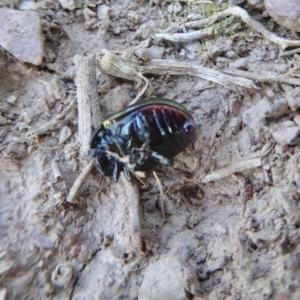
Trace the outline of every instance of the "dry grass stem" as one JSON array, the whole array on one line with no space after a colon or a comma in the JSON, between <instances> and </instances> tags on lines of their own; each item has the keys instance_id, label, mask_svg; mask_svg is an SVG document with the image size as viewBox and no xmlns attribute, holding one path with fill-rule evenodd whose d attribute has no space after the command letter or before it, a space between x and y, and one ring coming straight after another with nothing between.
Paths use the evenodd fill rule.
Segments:
<instances>
[{"instance_id":1,"label":"dry grass stem","mask_svg":"<svg viewBox=\"0 0 300 300\"><path fill-rule=\"evenodd\" d=\"M251 159L243 161L238 162L228 167L221 169L218 170L206 176L202 179L202 183L206 183L224 178L234 174L235 173L242 172L247 170L256 168L261 167L262 163L260 158L253 158L255 159Z\"/></svg>"},{"instance_id":2,"label":"dry grass stem","mask_svg":"<svg viewBox=\"0 0 300 300\"><path fill-rule=\"evenodd\" d=\"M110 10L109 6L105 5L102 5L101 8L102 8L101 23L97 34L98 40L98 46L100 49L105 48L106 48L106 36L109 25L110 19Z\"/></svg>"},{"instance_id":3,"label":"dry grass stem","mask_svg":"<svg viewBox=\"0 0 300 300\"><path fill-rule=\"evenodd\" d=\"M241 70L237 69L232 69L234 70L224 70L225 73L230 74L236 76L240 76L246 78L255 80L261 82L278 82L295 85L300 85L300 78L289 78L289 73L281 75L274 75L267 73L258 73Z\"/></svg>"},{"instance_id":4,"label":"dry grass stem","mask_svg":"<svg viewBox=\"0 0 300 300\"><path fill-rule=\"evenodd\" d=\"M134 100L130 104L134 103L141 97L148 87L148 81L141 73L138 69L138 61L131 59L123 58L119 55L113 53L106 49L102 49L102 50L98 52L96 57L98 66L102 72L109 74L116 77L120 77L125 79L134 81L138 83L142 80L145 81L145 85Z\"/></svg>"},{"instance_id":5,"label":"dry grass stem","mask_svg":"<svg viewBox=\"0 0 300 300\"><path fill-rule=\"evenodd\" d=\"M229 88L235 88L236 86L240 86L248 88L256 88L256 87L253 81L245 78L229 75L213 69L177 61L154 59L149 61L141 67L136 60L130 59L125 59L120 56L113 53L108 50L104 49L97 54L97 62L101 71L109 74L118 77L139 82L142 78L146 83L142 91L138 95L130 104L134 104L145 91L148 86L148 81L142 74L148 73L166 75L185 75L196 76L211 81Z\"/></svg>"},{"instance_id":6,"label":"dry grass stem","mask_svg":"<svg viewBox=\"0 0 300 300\"><path fill-rule=\"evenodd\" d=\"M229 16L233 16L240 17L243 21L245 23L250 27L256 31L260 33L267 39L275 44L283 50L289 47L300 47L300 40L291 40L280 37L273 33L269 31L261 24L257 21L251 18L247 11L240 7L236 6L232 6L223 11L218 12L211 16L205 19L194 21L188 22L184 24L188 28L200 28L212 25L212 24Z\"/></svg>"},{"instance_id":7,"label":"dry grass stem","mask_svg":"<svg viewBox=\"0 0 300 300\"><path fill-rule=\"evenodd\" d=\"M199 77L216 83L228 88L235 88L235 86L240 86L248 88L257 88L252 80L240 77L229 75L219 71L201 66L194 65L194 64L168 60L153 59L149 61L145 66L138 66L142 73L146 73L167 75L187 75Z\"/></svg>"},{"instance_id":8,"label":"dry grass stem","mask_svg":"<svg viewBox=\"0 0 300 300\"><path fill-rule=\"evenodd\" d=\"M195 40L200 39L200 40L205 38L210 37L213 35L213 30L210 26L209 28L205 28L205 29L192 32L184 33L159 33L154 35L155 38L163 39L168 41L175 42L187 42Z\"/></svg>"},{"instance_id":9,"label":"dry grass stem","mask_svg":"<svg viewBox=\"0 0 300 300\"><path fill-rule=\"evenodd\" d=\"M85 155L89 147L89 142L91 134L92 126L97 127L100 123L100 107L98 101L97 87L96 78L96 66L95 59L94 55L89 55L87 56L75 56L74 60L76 68L76 82L77 88L78 110L78 138L80 145L80 152L83 157Z\"/></svg>"},{"instance_id":10,"label":"dry grass stem","mask_svg":"<svg viewBox=\"0 0 300 300\"><path fill-rule=\"evenodd\" d=\"M75 201L75 199L82 185L85 181L87 177L91 171L94 165L93 166L93 161L90 161L82 170L80 174L76 179L73 185L70 190L68 195L66 201L70 203L77 203L77 201Z\"/></svg>"},{"instance_id":11,"label":"dry grass stem","mask_svg":"<svg viewBox=\"0 0 300 300\"><path fill-rule=\"evenodd\" d=\"M298 48L288 51L283 52L278 56L283 57L292 56L292 55L300 53L300 48Z\"/></svg>"},{"instance_id":12,"label":"dry grass stem","mask_svg":"<svg viewBox=\"0 0 300 300\"><path fill-rule=\"evenodd\" d=\"M158 201L159 206L162 217L161 226L163 226L166 217L165 212L165 207L164 198L163 187L161 182L156 172L154 171L153 170L153 174L155 178L159 188L160 193L160 197Z\"/></svg>"},{"instance_id":13,"label":"dry grass stem","mask_svg":"<svg viewBox=\"0 0 300 300\"><path fill-rule=\"evenodd\" d=\"M256 158L261 158L266 156L271 152L275 145L276 144L272 141L265 144L261 149L251 153L248 156L247 154L247 158L248 160Z\"/></svg>"},{"instance_id":14,"label":"dry grass stem","mask_svg":"<svg viewBox=\"0 0 300 300\"><path fill-rule=\"evenodd\" d=\"M142 213L141 210L140 195L137 183L130 184L123 173L121 173L119 180L118 190L120 190L120 194L126 203L128 215L128 220L129 224L130 234L129 238L131 242L131 246L134 251L140 252L142 249L142 240L141 217Z\"/></svg>"}]
</instances>

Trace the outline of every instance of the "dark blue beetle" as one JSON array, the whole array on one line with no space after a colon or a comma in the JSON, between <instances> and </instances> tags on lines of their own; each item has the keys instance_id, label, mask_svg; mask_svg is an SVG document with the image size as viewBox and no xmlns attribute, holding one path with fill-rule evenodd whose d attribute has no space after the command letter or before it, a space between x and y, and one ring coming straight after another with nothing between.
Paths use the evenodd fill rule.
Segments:
<instances>
[{"instance_id":1,"label":"dark blue beetle","mask_svg":"<svg viewBox=\"0 0 300 300\"><path fill-rule=\"evenodd\" d=\"M181 105L171 100L154 98L150 98L129 107L113 115L107 119L97 128L93 134L90 142L91 154L98 170L105 176L111 176L115 182L118 180L119 173L123 170L128 181L131 181L131 172L140 171L146 171L152 169L156 164L172 165L172 159L181 152L191 143L196 139L196 125L190 113Z\"/></svg>"}]
</instances>

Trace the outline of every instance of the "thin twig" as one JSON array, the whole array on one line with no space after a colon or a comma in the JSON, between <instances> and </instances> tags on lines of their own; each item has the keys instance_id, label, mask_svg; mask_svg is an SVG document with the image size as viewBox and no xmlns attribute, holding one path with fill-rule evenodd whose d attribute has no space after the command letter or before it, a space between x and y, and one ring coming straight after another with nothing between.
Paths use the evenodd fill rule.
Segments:
<instances>
[{"instance_id":1,"label":"thin twig","mask_svg":"<svg viewBox=\"0 0 300 300\"><path fill-rule=\"evenodd\" d=\"M245 161L241 161L222 169L220 169L204 177L202 180L203 183L207 183L212 181L219 180L223 178L227 177L235 173L242 172L247 170L256 168L261 167L262 163L260 158L253 158L255 159L250 159Z\"/></svg>"},{"instance_id":2,"label":"thin twig","mask_svg":"<svg viewBox=\"0 0 300 300\"><path fill-rule=\"evenodd\" d=\"M122 172L119 179L119 185L122 190L120 196L124 197L124 201L127 203L128 211L128 216L129 216L128 220L130 231L130 237L131 245L134 250L138 252L142 251L143 246L142 245L142 235L141 222L142 216L140 199L140 195L137 183L130 184L127 180L124 174Z\"/></svg>"},{"instance_id":3,"label":"thin twig","mask_svg":"<svg viewBox=\"0 0 300 300\"><path fill-rule=\"evenodd\" d=\"M224 86L228 88L233 88L238 85L243 87L250 88L257 88L252 80L240 77L229 75L219 71L194 64L181 62L170 60L153 59L148 62L144 65L139 67L140 71L143 73L178 75L185 75L196 76L219 84Z\"/></svg>"},{"instance_id":4,"label":"thin twig","mask_svg":"<svg viewBox=\"0 0 300 300\"><path fill-rule=\"evenodd\" d=\"M106 48L106 34L109 26L110 20L110 10L109 6L105 5L101 5L101 24L98 31L97 36L98 42L98 46L100 49L105 48Z\"/></svg>"},{"instance_id":5,"label":"thin twig","mask_svg":"<svg viewBox=\"0 0 300 300\"><path fill-rule=\"evenodd\" d=\"M156 38L158 38L173 42L187 42L200 39L200 40L205 38L210 37L213 35L213 30L211 27L201 30L185 33L158 33L153 36Z\"/></svg>"},{"instance_id":6,"label":"thin twig","mask_svg":"<svg viewBox=\"0 0 300 300\"><path fill-rule=\"evenodd\" d=\"M164 224L165 220L165 214L164 197L163 188L160 180L155 171L153 171L153 174L155 178L158 185L160 191L159 206L162 216L162 219L161 226Z\"/></svg>"},{"instance_id":7,"label":"thin twig","mask_svg":"<svg viewBox=\"0 0 300 300\"><path fill-rule=\"evenodd\" d=\"M291 51L286 51L280 54L279 57L284 57L289 56L300 53L300 48L296 48L298 49L289 50Z\"/></svg>"},{"instance_id":8,"label":"thin twig","mask_svg":"<svg viewBox=\"0 0 300 300\"><path fill-rule=\"evenodd\" d=\"M66 201L70 203L77 203L77 201L75 201L75 199L82 185L93 168L94 165L92 159L81 171L80 175L77 177L73 185L70 190L68 195Z\"/></svg>"},{"instance_id":9,"label":"thin twig","mask_svg":"<svg viewBox=\"0 0 300 300\"><path fill-rule=\"evenodd\" d=\"M287 72L287 76L283 75L274 75L267 73L257 73L236 69L228 70L230 69L226 70L222 70L226 73L229 74L236 76L240 76L246 78L255 80L261 82L278 82L290 84L295 85L300 85L300 78L288 78L289 74Z\"/></svg>"}]
</instances>

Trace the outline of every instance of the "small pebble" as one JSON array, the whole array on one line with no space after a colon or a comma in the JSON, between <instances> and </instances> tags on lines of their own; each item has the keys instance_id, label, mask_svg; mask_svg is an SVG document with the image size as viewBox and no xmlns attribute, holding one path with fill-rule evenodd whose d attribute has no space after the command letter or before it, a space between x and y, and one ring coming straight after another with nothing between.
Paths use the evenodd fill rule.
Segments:
<instances>
[{"instance_id":1,"label":"small pebble","mask_svg":"<svg viewBox=\"0 0 300 300\"><path fill-rule=\"evenodd\" d=\"M234 97L229 99L229 106L230 112L234 117L238 116L242 105L241 101L237 98L239 97Z\"/></svg>"},{"instance_id":2,"label":"small pebble","mask_svg":"<svg viewBox=\"0 0 300 300\"><path fill-rule=\"evenodd\" d=\"M297 126L292 126L294 127L290 127L271 132L272 135L276 142L281 145L294 145L298 143L299 141L300 128Z\"/></svg>"},{"instance_id":3,"label":"small pebble","mask_svg":"<svg viewBox=\"0 0 300 300\"><path fill-rule=\"evenodd\" d=\"M296 115L293 120L294 120L295 123L299 126L300 126L300 115Z\"/></svg>"},{"instance_id":4,"label":"small pebble","mask_svg":"<svg viewBox=\"0 0 300 300\"><path fill-rule=\"evenodd\" d=\"M7 289L5 288L1 288L0 291L0 300L6 300L7 298Z\"/></svg>"},{"instance_id":5,"label":"small pebble","mask_svg":"<svg viewBox=\"0 0 300 300\"><path fill-rule=\"evenodd\" d=\"M269 89L266 91L266 95L270 98L273 98L275 94L273 90Z\"/></svg>"},{"instance_id":6,"label":"small pebble","mask_svg":"<svg viewBox=\"0 0 300 300\"><path fill-rule=\"evenodd\" d=\"M252 8L254 9L263 10L264 8L264 1L262 0L247 0L248 5Z\"/></svg>"},{"instance_id":7,"label":"small pebble","mask_svg":"<svg viewBox=\"0 0 300 300\"><path fill-rule=\"evenodd\" d=\"M179 2L175 2L174 5L173 10L174 14L178 14L183 11L183 7L182 6Z\"/></svg>"},{"instance_id":8,"label":"small pebble","mask_svg":"<svg viewBox=\"0 0 300 300\"><path fill-rule=\"evenodd\" d=\"M74 258L78 256L81 250L81 247L78 245L74 245L71 249L70 253L72 258Z\"/></svg>"},{"instance_id":9,"label":"small pebble","mask_svg":"<svg viewBox=\"0 0 300 300\"><path fill-rule=\"evenodd\" d=\"M94 215L95 210L92 206L88 206L87 208L87 212L92 215L93 213Z\"/></svg>"},{"instance_id":10,"label":"small pebble","mask_svg":"<svg viewBox=\"0 0 300 300\"><path fill-rule=\"evenodd\" d=\"M274 299L275 300L290 300L290 299L287 295L281 294L279 294L275 296Z\"/></svg>"},{"instance_id":11,"label":"small pebble","mask_svg":"<svg viewBox=\"0 0 300 300\"><path fill-rule=\"evenodd\" d=\"M17 97L13 95L9 97L8 97L6 101L11 104L15 104L15 103L17 99Z\"/></svg>"},{"instance_id":12,"label":"small pebble","mask_svg":"<svg viewBox=\"0 0 300 300\"><path fill-rule=\"evenodd\" d=\"M63 144L65 141L69 139L69 138L72 134L71 128L67 126L65 126L61 129L60 133L59 142L59 144Z\"/></svg>"},{"instance_id":13,"label":"small pebble","mask_svg":"<svg viewBox=\"0 0 300 300\"><path fill-rule=\"evenodd\" d=\"M2 125L6 125L8 122L7 118L3 117L5 116L0 115L0 127Z\"/></svg>"},{"instance_id":14,"label":"small pebble","mask_svg":"<svg viewBox=\"0 0 300 300\"><path fill-rule=\"evenodd\" d=\"M75 10L76 6L75 5L75 1L73 0L59 0L60 3L63 8L66 9L71 10L69 11Z\"/></svg>"},{"instance_id":15,"label":"small pebble","mask_svg":"<svg viewBox=\"0 0 300 300\"><path fill-rule=\"evenodd\" d=\"M296 0L284 0L286 1L278 0L265 0L265 7L271 17L280 25L284 27L293 31L300 32L300 6L298 1Z\"/></svg>"},{"instance_id":16,"label":"small pebble","mask_svg":"<svg viewBox=\"0 0 300 300\"><path fill-rule=\"evenodd\" d=\"M285 114L289 111L289 107L287 103L288 102L281 101L279 101L273 104L268 112L266 112L266 117L271 118L275 118L281 116Z\"/></svg>"}]
</instances>

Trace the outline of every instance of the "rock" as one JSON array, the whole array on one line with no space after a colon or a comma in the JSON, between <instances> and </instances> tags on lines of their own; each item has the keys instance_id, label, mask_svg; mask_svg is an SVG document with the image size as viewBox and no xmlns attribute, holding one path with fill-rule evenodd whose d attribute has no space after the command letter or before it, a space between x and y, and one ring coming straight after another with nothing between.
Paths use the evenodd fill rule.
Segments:
<instances>
[{"instance_id":1,"label":"rock","mask_svg":"<svg viewBox=\"0 0 300 300\"><path fill-rule=\"evenodd\" d=\"M238 57L235 51L231 50L230 50L226 52L225 55L227 58L232 59L237 59Z\"/></svg>"},{"instance_id":2,"label":"rock","mask_svg":"<svg viewBox=\"0 0 300 300\"><path fill-rule=\"evenodd\" d=\"M141 48L135 51L135 55L139 58L146 61L148 60L155 59L162 59L165 52L165 48L163 47L155 46L155 45L148 48Z\"/></svg>"},{"instance_id":3,"label":"rock","mask_svg":"<svg viewBox=\"0 0 300 300\"><path fill-rule=\"evenodd\" d=\"M4 116L0 115L0 126L7 125L8 121Z\"/></svg>"},{"instance_id":4,"label":"rock","mask_svg":"<svg viewBox=\"0 0 300 300\"><path fill-rule=\"evenodd\" d=\"M171 3L168 7L168 11L170 14L174 14L174 15L178 14L183 11L183 9L182 5L178 2L174 3Z\"/></svg>"},{"instance_id":5,"label":"rock","mask_svg":"<svg viewBox=\"0 0 300 300\"><path fill-rule=\"evenodd\" d=\"M21 11L5 8L0 8L0 45L13 55L18 59L24 62L31 63L35 65L40 65L42 61L44 52L44 40L42 36L40 19L38 14L33 11Z\"/></svg>"},{"instance_id":6,"label":"rock","mask_svg":"<svg viewBox=\"0 0 300 300\"><path fill-rule=\"evenodd\" d=\"M51 280L52 284L58 287L66 287L69 283L71 280L73 272L72 268L70 264L59 264L52 273L51 276Z\"/></svg>"},{"instance_id":7,"label":"rock","mask_svg":"<svg viewBox=\"0 0 300 300\"><path fill-rule=\"evenodd\" d=\"M1 288L0 291L0 300L6 300L7 298L7 289L5 288Z\"/></svg>"},{"instance_id":8,"label":"rock","mask_svg":"<svg viewBox=\"0 0 300 300\"><path fill-rule=\"evenodd\" d=\"M16 103L17 99L18 98L14 95L10 96L6 99L7 102L13 105Z\"/></svg>"},{"instance_id":9,"label":"rock","mask_svg":"<svg viewBox=\"0 0 300 300\"><path fill-rule=\"evenodd\" d=\"M208 272L213 273L217 271L221 270L228 264L229 260L229 258L225 256L224 257L220 257L215 259L216 260L211 260L207 262L207 268Z\"/></svg>"},{"instance_id":10,"label":"rock","mask_svg":"<svg viewBox=\"0 0 300 300\"><path fill-rule=\"evenodd\" d=\"M168 258L164 258L150 265L146 268L143 281L139 290L139 294L138 299L143 300L154 300L158 299L171 300L185 300L186 298L181 264L180 264L179 260L174 257L170 257Z\"/></svg>"},{"instance_id":11,"label":"rock","mask_svg":"<svg viewBox=\"0 0 300 300\"><path fill-rule=\"evenodd\" d=\"M195 42L190 42L185 44L185 48L187 51L187 57L189 60L193 60L197 58L199 53L199 45L200 45L199 41L193 41Z\"/></svg>"},{"instance_id":12,"label":"rock","mask_svg":"<svg viewBox=\"0 0 300 300\"><path fill-rule=\"evenodd\" d=\"M279 294L275 296L274 299L275 300L290 300L290 299L287 295L283 294Z\"/></svg>"},{"instance_id":13,"label":"rock","mask_svg":"<svg viewBox=\"0 0 300 300\"><path fill-rule=\"evenodd\" d=\"M258 132L260 127L264 125L267 112L271 110L271 106L268 100L264 98L258 103L254 106L250 108L246 111L245 112L242 117L243 123L245 124L255 132L257 133Z\"/></svg>"},{"instance_id":14,"label":"rock","mask_svg":"<svg viewBox=\"0 0 300 300\"><path fill-rule=\"evenodd\" d=\"M276 141L278 143L281 145L285 146L286 145L294 145L298 143L299 143L299 139L300 129L298 126L292 126L294 127L283 128L285 129L280 129L276 131L271 131L273 137Z\"/></svg>"},{"instance_id":15,"label":"rock","mask_svg":"<svg viewBox=\"0 0 300 300\"><path fill-rule=\"evenodd\" d=\"M287 93L291 91L292 89L293 91L293 87L290 85L285 84L281 84L280 87L283 88L281 89Z\"/></svg>"},{"instance_id":16,"label":"rock","mask_svg":"<svg viewBox=\"0 0 300 300\"><path fill-rule=\"evenodd\" d=\"M293 120L294 120L295 123L299 126L300 126L300 115L296 115Z\"/></svg>"},{"instance_id":17,"label":"rock","mask_svg":"<svg viewBox=\"0 0 300 300\"><path fill-rule=\"evenodd\" d=\"M255 9L264 10L264 1L262 0L247 0L248 5L252 8Z\"/></svg>"},{"instance_id":18,"label":"rock","mask_svg":"<svg viewBox=\"0 0 300 300\"><path fill-rule=\"evenodd\" d=\"M247 67L248 63L249 63L249 59L246 57L244 58L239 58L234 61L229 63L229 68L236 69L244 68Z\"/></svg>"},{"instance_id":19,"label":"rock","mask_svg":"<svg viewBox=\"0 0 300 300\"><path fill-rule=\"evenodd\" d=\"M226 131L226 137L230 138L232 134L236 134L240 131L241 125L241 118L239 117L233 117L235 118L231 118Z\"/></svg>"},{"instance_id":20,"label":"rock","mask_svg":"<svg viewBox=\"0 0 300 300\"><path fill-rule=\"evenodd\" d=\"M66 9L71 10L69 11L75 10L76 6L75 5L75 1L73 0L59 0L60 3L63 8Z\"/></svg>"},{"instance_id":21,"label":"rock","mask_svg":"<svg viewBox=\"0 0 300 300\"><path fill-rule=\"evenodd\" d=\"M230 114L231 112L232 116L237 117L239 114L240 110L242 106L242 102L240 101L238 97L230 97L229 102L229 106Z\"/></svg>"},{"instance_id":22,"label":"rock","mask_svg":"<svg viewBox=\"0 0 300 300\"><path fill-rule=\"evenodd\" d=\"M67 126L65 126L61 129L59 139L59 144L63 144L72 134L71 128Z\"/></svg>"},{"instance_id":23,"label":"rock","mask_svg":"<svg viewBox=\"0 0 300 300\"><path fill-rule=\"evenodd\" d=\"M225 53L231 49L233 41L231 40L227 40L219 39L213 42L207 42L206 45L207 49L207 53L209 57L214 58L218 57L220 54Z\"/></svg>"},{"instance_id":24,"label":"rock","mask_svg":"<svg viewBox=\"0 0 300 300\"><path fill-rule=\"evenodd\" d=\"M290 120L286 120L286 121L279 123L275 123L277 124L270 125L270 129L273 131L276 131L290 127L294 127L295 125L295 123L294 122Z\"/></svg>"},{"instance_id":25,"label":"rock","mask_svg":"<svg viewBox=\"0 0 300 300\"><path fill-rule=\"evenodd\" d=\"M58 75L53 75L53 76L48 85L47 86L47 91L49 95L55 99L59 99L60 100L65 98L67 91L65 83L64 83Z\"/></svg>"},{"instance_id":26,"label":"rock","mask_svg":"<svg viewBox=\"0 0 300 300\"><path fill-rule=\"evenodd\" d=\"M286 93L286 100L288 103L288 104L293 111L296 111L300 106L300 87L297 87Z\"/></svg>"},{"instance_id":27,"label":"rock","mask_svg":"<svg viewBox=\"0 0 300 300\"><path fill-rule=\"evenodd\" d=\"M288 113L289 110L288 103L284 101L278 101L271 106L270 111L266 112L266 117L271 118L275 118L283 115L287 113Z\"/></svg>"},{"instance_id":28,"label":"rock","mask_svg":"<svg viewBox=\"0 0 300 300\"><path fill-rule=\"evenodd\" d=\"M200 241L192 230L186 230L174 236L170 242L169 246L169 250L165 249L169 252L167 252L165 254L178 257L179 261L187 261L191 254L199 247Z\"/></svg>"},{"instance_id":29,"label":"rock","mask_svg":"<svg viewBox=\"0 0 300 300\"><path fill-rule=\"evenodd\" d=\"M144 40L148 38L153 30L159 26L159 24L158 22L153 20L148 20L150 21L146 22L140 26L140 28L136 31L135 38L139 40Z\"/></svg>"},{"instance_id":30,"label":"rock","mask_svg":"<svg viewBox=\"0 0 300 300\"><path fill-rule=\"evenodd\" d=\"M240 5L244 3L245 2L247 1L243 0L229 0L229 3L233 5Z\"/></svg>"},{"instance_id":31,"label":"rock","mask_svg":"<svg viewBox=\"0 0 300 300\"><path fill-rule=\"evenodd\" d=\"M198 279L195 271L194 268L190 267L184 267L183 270L183 274L185 289L190 293L195 296L200 295L201 291L200 287L200 283Z\"/></svg>"},{"instance_id":32,"label":"rock","mask_svg":"<svg viewBox=\"0 0 300 300\"><path fill-rule=\"evenodd\" d=\"M105 21L106 18L108 18L110 10L110 7L106 5L99 5L97 8L97 16L99 21L101 22Z\"/></svg>"},{"instance_id":33,"label":"rock","mask_svg":"<svg viewBox=\"0 0 300 300\"><path fill-rule=\"evenodd\" d=\"M284 0L286 1L278 0L265 0L265 7L269 14L278 24L291 30L294 31L300 32L300 8L299 1L297 0Z\"/></svg>"}]
</instances>

